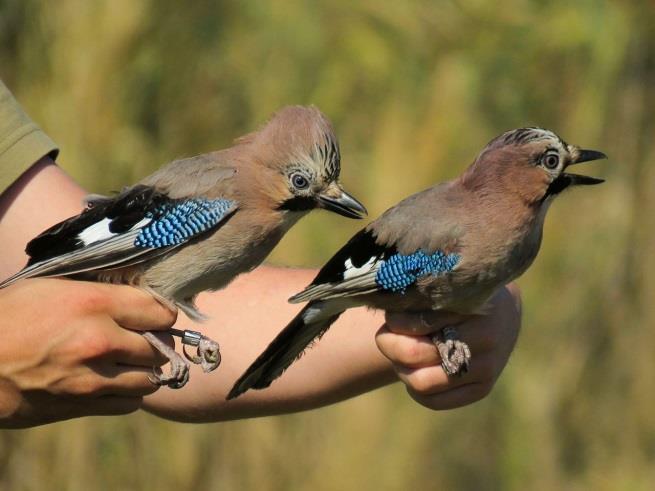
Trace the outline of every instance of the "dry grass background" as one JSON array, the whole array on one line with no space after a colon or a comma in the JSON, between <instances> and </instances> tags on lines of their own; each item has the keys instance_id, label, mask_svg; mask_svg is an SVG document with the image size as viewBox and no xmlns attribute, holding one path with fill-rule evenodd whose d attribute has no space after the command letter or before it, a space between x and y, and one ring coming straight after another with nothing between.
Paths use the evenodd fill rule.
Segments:
<instances>
[{"instance_id":1,"label":"dry grass background","mask_svg":"<svg viewBox=\"0 0 655 491\"><path fill-rule=\"evenodd\" d=\"M606 151L611 159L591 171L608 177L603 187L565 195L550 211L541 257L521 281L525 304L524 328L514 357L490 398L471 407L447 413L432 413L411 402L399 385L326 409L283 417L201 426L168 423L142 413L124 418L91 418L31 430L0 433L0 490L160 489L291 490L298 489L651 490L655 477L655 282L655 270L655 10L651 1L403 1L168 1L0 0L0 74L33 116L62 146L61 164L90 189L99 192L118 189L173 158L220 148L286 103L315 103L331 117L341 138L344 182L376 215L405 195L459 173L489 139L512 126L537 125L550 127L572 142ZM318 213L297 226L274 252L273 262L318 266L361 224Z\"/></svg>"}]
</instances>

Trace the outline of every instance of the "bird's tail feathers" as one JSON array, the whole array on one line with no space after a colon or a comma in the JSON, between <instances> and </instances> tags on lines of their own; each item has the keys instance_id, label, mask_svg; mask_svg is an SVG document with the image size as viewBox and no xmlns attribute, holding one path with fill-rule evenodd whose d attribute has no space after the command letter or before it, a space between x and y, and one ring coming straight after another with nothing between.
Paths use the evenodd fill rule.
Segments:
<instances>
[{"instance_id":1,"label":"bird's tail feathers","mask_svg":"<svg viewBox=\"0 0 655 491\"><path fill-rule=\"evenodd\" d=\"M320 283L317 285L310 285L302 291L289 298L289 303L297 303L313 301L352 297L358 295L362 295L376 291L379 288L375 282L375 272L373 271L367 273L343 280L338 283Z\"/></svg>"},{"instance_id":2,"label":"bird's tail feathers","mask_svg":"<svg viewBox=\"0 0 655 491\"><path fill-rule=\"evenodd\" d=\"M349 278L337 283L324 283L313 285L309 285L306 289L288 299L290 303L298 303L310 301L332 299L355 296L375 292L378 288L375 280L376 274L374 270L360 275Z\"/></svg>"},{"instance_id":3,"label":"bird's tail feathers","mask_svg":"<svg viewBox=\"0 0 655 491\"><path fill-rule=\"evenodd\" d=\"M40 277L65 276L80 273L92 269L92 266L82 268L76 267L72 267L66 264L63 256L32 264L10 277L0 283L0 289L7 287L20 280L24 279Z\"/></svg>"},{"instance_id":4,"label":"bird's tail feathers","mask_svg":"<svg viewBox=\"0 0 655 491\"><path fill-rule=\"evenodd\" d=\"M235 398L250 389L263 389L267 387L277 378L296 360L301 357L305 350L323 335L347 307L341 302L311 302L284 328L236 382L227 397L228 400Z\"/></svg>"},{"instance_id":5,"label":"bird's tail feathers","mask_svg":"<svg viewBox=\"0 0 655 491\"><path fill-rule=\"evenodd\" d=\"M108 269L138 262L135 258L147 253L149 249L131 249L121 250L118 246L124 242L131 243L134 239L135 234L131 233L115 241L105 241L94 244L88 247L32 264L0 283L0 288L4 288L22 279L37 277L62 276L68 276L81 273L95 269ZM161 254L167 251L162 249Z\"/></svg>"},{"instance_id":6,"label":"bird's tail feathers","mask_svg":"<svg viewBox=\"0 0 655 491\"><path fill-rule=\"evenodd\" d=\"M33 268L26 268L4 280L0 282L0 289L7 287L20 280L20 279L27 278L35 276L34 274L29 274L33 272L29 270Z\"/></svg>"}]
</instances>

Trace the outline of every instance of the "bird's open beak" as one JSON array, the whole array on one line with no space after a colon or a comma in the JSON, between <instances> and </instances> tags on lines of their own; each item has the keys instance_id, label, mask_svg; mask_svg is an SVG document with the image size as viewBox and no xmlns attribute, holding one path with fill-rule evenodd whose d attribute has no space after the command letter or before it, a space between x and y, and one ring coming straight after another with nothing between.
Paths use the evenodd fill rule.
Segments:
<instances>
[{"instance_id":1,"label":"bird's open beak","mask_svg":"<svg viewBox=\"0 0 655 491\"><path fill-rule=\"evenodd\" d=\"M567 187L573 185L593 185L603 183L604 179L597 178L589 176L567 173L563 173L560 177L566 176L568 182ZM593 161L601 159L606 159L607 157L603 152L592 150L586 150L582 149L579 150L577 159L569 164L570 165Z\"/></svg>"},{"instance_id":2,"label":"bird's open beak","mask_svg":"<svg viewBox=\"0 0 655 491\"><path fill-rule=\"evenodd\" d=\"M344 191L340 186L333 184L323 193L319 195L317 199L320 207L349 218L360 219L367 215L367 210L360 202L351 195Z\"/></svg>"}]
</instances>

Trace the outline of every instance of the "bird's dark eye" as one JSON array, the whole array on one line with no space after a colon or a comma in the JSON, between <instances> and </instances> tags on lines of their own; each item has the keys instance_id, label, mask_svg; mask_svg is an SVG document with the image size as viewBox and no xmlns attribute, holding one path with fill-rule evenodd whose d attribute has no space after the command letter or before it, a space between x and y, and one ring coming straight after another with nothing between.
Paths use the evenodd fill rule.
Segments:
<instances>
[{"instance_id":1,"label":"bird's dark eye","mask_svg":"<svg viewBox=\"0 0 655 491\"><path fill-rule=\"evenodd\" d=\"M299 190L303 190L307 188L309 186L309 182L307 178L303 175L299 173L296 173L291 176L291 180L292 184L295 188Z\"/></svg>"},{"instance_id":2,"label":"bird's dark eye","mask_svg":"<svg viewBox=\"0 0 655 491\"><path fill-rule=\"evenodd\" d=\"M555 169L559 166L560 160L559 155L555 153L546 153L542 158L542 165L546 168L551 170Z\"/></svg>"}]
</instances>

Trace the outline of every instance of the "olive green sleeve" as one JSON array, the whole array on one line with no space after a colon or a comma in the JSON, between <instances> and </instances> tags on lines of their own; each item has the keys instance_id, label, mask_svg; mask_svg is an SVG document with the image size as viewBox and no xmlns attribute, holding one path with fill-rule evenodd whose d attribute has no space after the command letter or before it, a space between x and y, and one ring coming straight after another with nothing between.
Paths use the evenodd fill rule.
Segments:
<instances>
[{"instance_id":1,"label":"olive green sleeve","mask_svg":"<svg viewBox=\"0 0 655 491\"><path fill-rule=\"evenodd\" d=\"M56 144L31 120L18 104L4 84L0 81L0 195L19 177L36 162L46 155L56 158L58 151Z\"/></svg>"}]
</instances>

